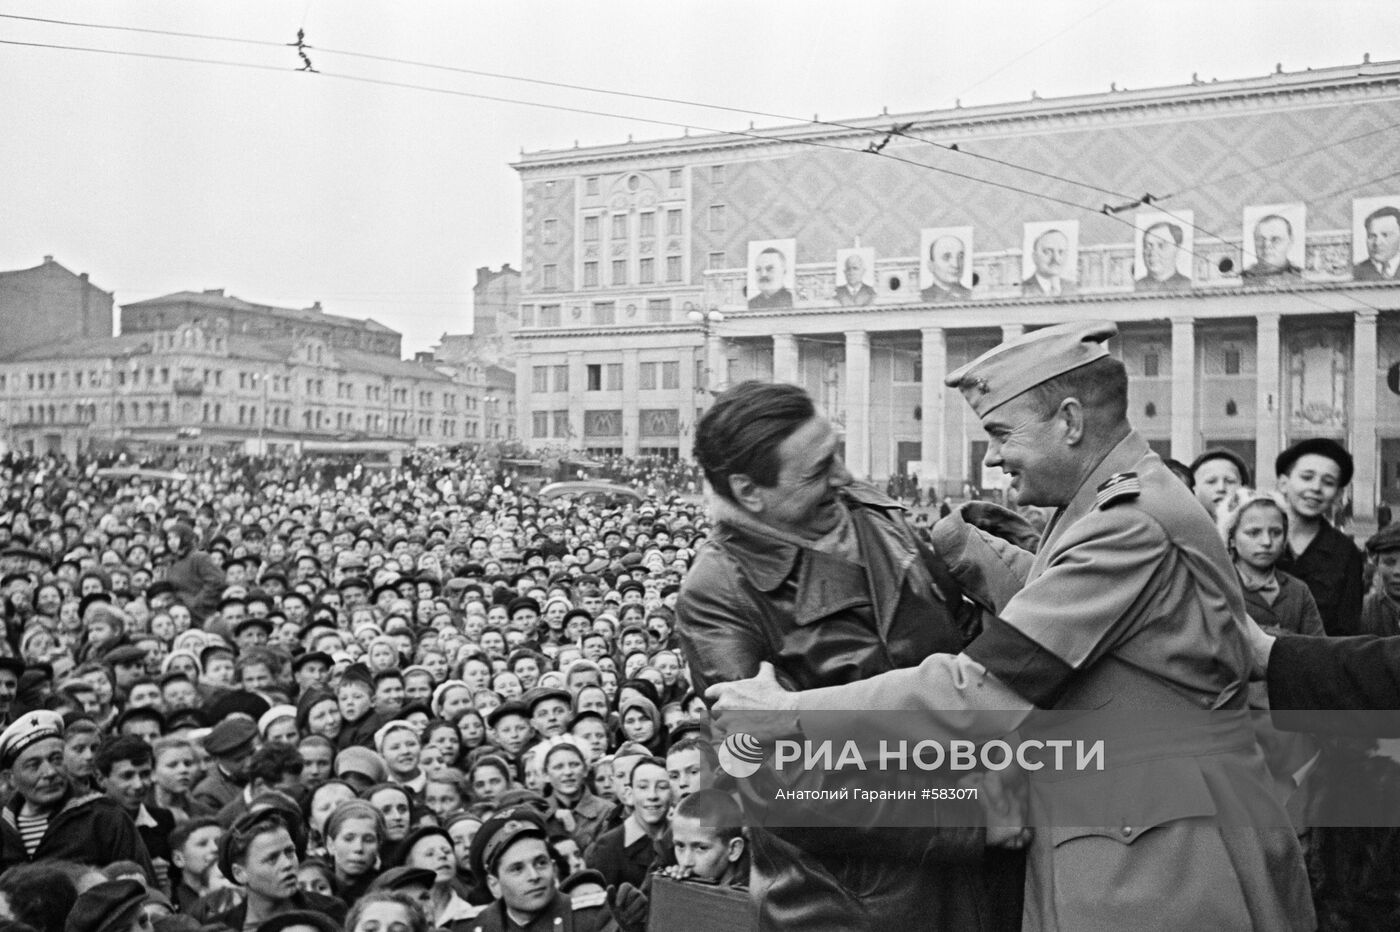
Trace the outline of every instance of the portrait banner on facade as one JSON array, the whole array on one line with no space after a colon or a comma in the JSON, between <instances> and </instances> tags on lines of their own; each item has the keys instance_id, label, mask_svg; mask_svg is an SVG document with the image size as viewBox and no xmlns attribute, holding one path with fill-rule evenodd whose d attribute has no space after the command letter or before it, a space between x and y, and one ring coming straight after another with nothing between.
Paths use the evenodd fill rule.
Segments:
<instances>
[{"instance_id":1,"label":"portrait banner on facade","mask_svg":"<svg viewBox=\"0 0 1400 932\"><path fill-rule=\"evenodd\" d=\"M791 239L750 241L748 245L748 261L747 296L749 309L776 309L792 307L795 286L796 240Z\"/></svg>"},{"instance_id":2,"label":"portrait banner on facade","mask_svg":"<svg viewBox=\"0 0 1400 932\"><path fill-rule=\"evenodd\" d=\"M1246 206L1243 211L1242 273L1246 281L1263 282L1285 280L1301 280L1305 264L1306 246L1306 206L1301 202Z\"/></svg>"},{"instance_id":3,"label":"portrait banner on facade","mask_svg":"<svg viewBox=\"0 0 1400 932\"><path fill-rule=\"evenodd\" d=\"M1022 296L1041 298L1066 296L1077 293L1078 274L1079 223L1073 220L1044 221L1026 222L1023 227L1022 256Z\"/></svg>"},{"instance_id":4,"label":"portrait banner on facade","mask_svg":"<svg viewBox=\"0 0 1400 932\"><path fill-rule=\"evenodd\" d=\"M1135 237L1134 280L1135 291L1144 292L1175 291L1189 289L1192 285L1194 262L1194 212L1189 210L1171 212L1147 211L1136 214L1134 219Z\"/></svg>"},{"instance_id":5,"label":"portrait banner on facade","mask_svg":"<svg viewBox=\"0 0 1400 932\"><path fill-rule=\"evenodd\" d=\"M1352 244L1353 278L1358 281L1400 281L1400 194L1385 196L1353 199Z\"/></svg>"},{"instance_id":6,"label":"portrait banner on facade","mask_svg":"<svg viewBox=\"0 0 1400 932\"><path fill-rule=\"evenodd\" d=\"M920 298L925 303L968 300L972 298L973 279L972 256L973 230L972 226L925 228L920 230L919 270Z\"/></svg>"},{"instance_id":7,"label":"portrait banner on facade","mask_svg":"<svg viewBox=\"0 0 1400 932\"><path fill-rule=\"evenodd\" d=\"M875 257L874 249L869 247L854 247L838 250L836 256L836 280L834 295L838 305L845 307L858 307L871 305L876 298Z\"/></svg>"}]
</instances>

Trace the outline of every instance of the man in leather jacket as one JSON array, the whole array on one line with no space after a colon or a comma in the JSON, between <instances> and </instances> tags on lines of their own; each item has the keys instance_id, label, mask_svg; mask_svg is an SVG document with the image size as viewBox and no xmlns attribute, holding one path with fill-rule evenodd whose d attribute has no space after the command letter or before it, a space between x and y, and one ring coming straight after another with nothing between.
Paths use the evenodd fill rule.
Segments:
<instances>
[{"instance_id":1,"label":"man in leather jacket","mask_svg":"<svg viewBox=\"0 0 1400 932\"><path fill-rule=\"evenodd\" d=\"M711 509L717 527L698 553L678 600L679 633L697 693L714 683L750 677L768 660L791 690L852 683L892 669L916 666L932 653L962 651L967 621L960 596L939 591L927 561L939 559L919 545L898 503L868 486L854 484L837 451L836 434L801 388L747 381L721 395L697 428L696 453L713 491ZM989 848L984 828L778 827L749 825L759 925L765 929L844 930L911 928L972 930L1019 929L1021 863L1019 852ZM751 821L762 816L750 781L740 781ZM947 824L977 825L976 803ZM826 774L827 787L844 779L838 774Z\"/></svg>"}]
</instances>

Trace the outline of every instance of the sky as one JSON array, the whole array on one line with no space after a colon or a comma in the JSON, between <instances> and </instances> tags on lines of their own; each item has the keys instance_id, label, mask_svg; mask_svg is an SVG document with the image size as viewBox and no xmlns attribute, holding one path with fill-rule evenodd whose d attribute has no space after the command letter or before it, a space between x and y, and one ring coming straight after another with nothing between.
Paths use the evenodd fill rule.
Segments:
<instances>
[{"instance_id":1,"label":"sky","mask_svg":"<svg viewBox=\"0 0 1400 932\"><path fill-rule=\"evenodd\" d=\"M1394 0L1185 0L1164 4L1132 0L871 0L865 3L706 0L510 2L103 0L0 0L0 270L33 267L47 255L113 293L118 305L177 291L216 288L254 302L301 308L319 300L328 313L373 319L403 332L405 354L432 347L443 333L468 333L476 268L521 264L521 185L510 163L526 152L680 136L679 123L700 131L781 125L791 120L581 91L580 85L780 115L834 120L1006 101L1188 83L1301 69L1400 59L1400 30L1393 29ZM465 95L482 95L592 110L611 115L574 113ZM117 50L160 58L5 44L10 42ZM298 72L297 30L318 73ZM462 73L462 69L554 82L564 87ZM126 29L33 22L13 17L36 17ZM220 40L142 33L133 29L201 34Z\"/></svg>"}]
</instances>

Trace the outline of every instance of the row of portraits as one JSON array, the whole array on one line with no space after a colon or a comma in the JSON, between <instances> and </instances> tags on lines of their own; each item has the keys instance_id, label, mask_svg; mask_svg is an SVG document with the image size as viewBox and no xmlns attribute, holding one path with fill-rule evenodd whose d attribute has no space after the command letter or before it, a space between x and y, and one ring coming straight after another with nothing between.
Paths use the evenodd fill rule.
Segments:
<instances>
[{"instance_id":1,"label":"row of portraits","mask_svg":"<svg viewBox=\"0 0 1400 932\"><path fill-rule=\"evenodd\" d=\"M1241 276L1247 281L1301 281L1305 262L1306 205L1299 202L1244 207ZM1168 292L1192 288L1194 277L1194 211L1142 211L1134 216L1134 289L1141 292ZM1025 222L1022 235L1021 293L1031 298L1073 295L1078 288L1079 222L1074 220ZM1352 228L1353 278L1358 281L1400 281L1400 199L1400 195L1354 199ZM973 295L972 226L927 228L920 231L920 300L929 303L970 299ZM795 239L752 241L748 244L748 304L751 309L792 307L795 287L796 243ZM854 247L837 251L835 298L843 306L865 306L876 298L874 248Z\"/></svg>"}]
</instances>

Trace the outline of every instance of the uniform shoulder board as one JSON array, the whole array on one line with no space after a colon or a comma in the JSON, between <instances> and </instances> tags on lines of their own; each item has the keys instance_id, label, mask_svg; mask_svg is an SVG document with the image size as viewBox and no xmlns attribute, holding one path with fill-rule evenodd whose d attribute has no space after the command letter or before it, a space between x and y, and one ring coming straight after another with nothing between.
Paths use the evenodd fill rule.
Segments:
<instances>
[{"instance_id":1,"label":"uniform shoulder board","mask_svg":"<svg viewBox=\"0 0 1400 932\"><path fill-rule=\"evenodd\" d=\"M1095 506L1099 509L1104 509L1116 502L1136 498L1141 492L1141 486L1137 474L1133 472L1124 472L1113 475L1098 487L1095 500Z\"/></svg>"}]
</instances>

